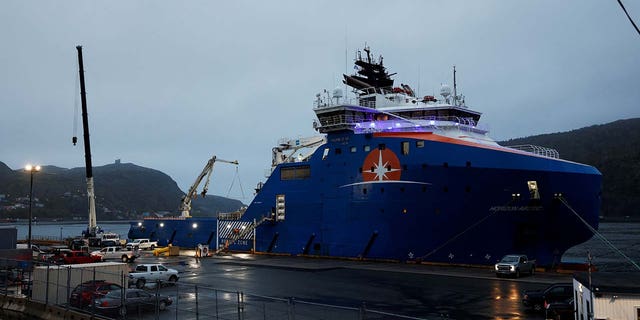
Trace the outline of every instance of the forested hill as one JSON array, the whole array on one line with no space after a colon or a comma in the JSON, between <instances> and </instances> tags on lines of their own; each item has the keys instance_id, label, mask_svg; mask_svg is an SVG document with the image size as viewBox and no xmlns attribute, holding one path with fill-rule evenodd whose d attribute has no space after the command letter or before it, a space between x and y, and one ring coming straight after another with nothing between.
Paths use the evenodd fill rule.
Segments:
<instances>
[{"instance_id":1,"label":"forested hill","mask_svg":"<svg viewBox=\"0 0 640 320\"><path fill-rule=\"evenodd\" d=\"M640 118L621 120L601 125L596 125L566 132L540 135L500 142L501 145L511 145L530 144L553 148L559 152L562 159L593 165L602 173L603 182L602 214L605 218L623 218L628 215L631 219L640 220L640 157Z\"/></svg>"},{"instance_id":2,"label":"forested hill","mask_svg":"<svg viewBox=\"0 0 640 320\"><path fill-rule=\"evenodd\" d=\"M157 170L147 168L128 163L116 163L93 168L96 194L96 209L99 220L134 219L143 214L177 214L181 199L184 194L178 187L176 182L167 175ZM85 167L68 169L51 166L43 166L42 171L35 174L33 215L41 218L86 219L88 203L86 193ZM29 174L22 169L13 170L0 161L0 218L23 218L27 216L29 189ZM193 201L192 216L213 216L217 213L235 211L243 205L240 201L209 195L203 199L199 198Z\"/></svg>"}]
</instances>

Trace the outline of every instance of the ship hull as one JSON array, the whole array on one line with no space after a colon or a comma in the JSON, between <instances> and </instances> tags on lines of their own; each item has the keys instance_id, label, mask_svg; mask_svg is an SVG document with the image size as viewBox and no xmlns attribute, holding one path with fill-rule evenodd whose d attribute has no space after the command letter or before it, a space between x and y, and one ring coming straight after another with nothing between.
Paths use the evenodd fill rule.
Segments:
<instances>
[{"instance_id":1,"label":"ship hull","mask_svg":"<svg viewBox=\"0 0 640 320\"><path fill-rule=\"evenodd\" d=\"M346 133L328 135L328 143L318 149L308 162L282 164L276 167L241 219L247 223L265 217L274 217L255 228L255 242L247 237L241 241L231 244L230 249L278 253L340 257L447 262L461 264L492 264L504 254L519 253L537 259L539 265L554 265L566 250L591 238L593 228L597 229L600 200L601 175L595 168L567 161L543 157L498 147L442 138L432 134L354 134ZM283 219L275 219L281 209L276 203L279 196L285 200L282 205ZM527 187L532 180L537 184L537 195ZM221 225L238 223L233 221L220 221ZM220 241L225 241L226 234L220 232ZM181 241L192 239L182 236Z\"/></svg>"}]
</instances>

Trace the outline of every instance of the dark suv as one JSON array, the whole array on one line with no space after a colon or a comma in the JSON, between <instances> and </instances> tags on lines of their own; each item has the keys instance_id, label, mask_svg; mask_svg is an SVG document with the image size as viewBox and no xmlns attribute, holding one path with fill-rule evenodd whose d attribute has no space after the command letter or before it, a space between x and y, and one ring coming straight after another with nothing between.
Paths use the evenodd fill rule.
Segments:
<instances>
[{"instance_id":1,"label":"dark suv","mask_svg":"<svg viewBox=\"0 0 640 320\"><path fill-rule=\"evenodd\" d=\"M83 283L77 286L72 292L70 297L69 304L74 307L83 308L92 305L93 299L101 298L110 291L115 290L121 290L122 288L120 285L102 280L91 280Z\"/></svg>"},{"instance_id":2,"label":"dark suv","mask_svg":"<svg viewBox=\"0 0 640 320\"><path fill-rule=\"evenodd\" d=\"M524 291L522 302L525 306L531 308L536 311L542 311L544 307L545 303L551 303L564 301L573 296L573 287L572 283L556 283L558 284L553 284L542 290Z\"/></svg>"}]
</instances>

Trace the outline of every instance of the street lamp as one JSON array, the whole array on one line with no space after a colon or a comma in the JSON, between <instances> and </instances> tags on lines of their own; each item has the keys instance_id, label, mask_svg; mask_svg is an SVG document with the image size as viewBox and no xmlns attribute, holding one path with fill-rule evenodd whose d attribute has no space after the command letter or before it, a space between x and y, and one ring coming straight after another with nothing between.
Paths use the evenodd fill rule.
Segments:
<instances>
[{"instance_id":1,"label":"street lamp","mask_svg":"<svg viewBox=\"0 0 640 320\"><path fill-rule=\"evenodd\" d=\"M41 170L41 167L38 165L34 166L29 164L25 166L25 170L29 172L30 172L30 182L29 205L29 219L28 224L29 222L28 229L28 248L31 249L32 247L32 242L31 244L32 238L32 206L33 184L33 176L34 172L37 172Z\"/></svg>"}]
</instances>

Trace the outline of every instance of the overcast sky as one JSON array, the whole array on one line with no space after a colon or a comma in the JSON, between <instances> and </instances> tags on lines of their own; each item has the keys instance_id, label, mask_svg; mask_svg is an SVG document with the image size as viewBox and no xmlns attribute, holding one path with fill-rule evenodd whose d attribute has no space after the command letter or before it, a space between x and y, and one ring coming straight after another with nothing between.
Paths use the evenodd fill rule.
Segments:
<instances>
[{"instance_id":1,"label":"overcast sky","mask_svg":"<svg viewBox=\"0 0 640 320\"><path fill-rule=\"evenodd\" d=\"M396 83L408 83L422 95L438 93L441 83L452 84L452 65L456 65L459 91L464 94L468 105L484 114L480 122L490 127L492 137L497 140L563 131L640 116L640 39L615 0L457 1L28 1L1 1L0 7L0 160L15 170L29 162L68 168L84 166L81 117L78 111L78 146L72 147L75 107L80 108L76 45L83 46L93 165L98 167L118 160L159 170L174 178L181 189L186 191L212 155L241 162L238 171L241 184L236 181L228 196L250 203L253 188L270 166L272 147L283 137L304 137L316 134L312 128L314 95L324 89L332 89L341 84L341 73L353 71L354 52L368 43L375 55L382 54L389 72L397 72ZM220 163L214 170L210 193L226 196L236 173L234 166ZM640 20L640 1L625 0L625 5L637 24ZM96 180L96 193L100 194L100 182ZM244 187L245 199L238 185Z\"/></svg>"}]
</instances>

